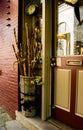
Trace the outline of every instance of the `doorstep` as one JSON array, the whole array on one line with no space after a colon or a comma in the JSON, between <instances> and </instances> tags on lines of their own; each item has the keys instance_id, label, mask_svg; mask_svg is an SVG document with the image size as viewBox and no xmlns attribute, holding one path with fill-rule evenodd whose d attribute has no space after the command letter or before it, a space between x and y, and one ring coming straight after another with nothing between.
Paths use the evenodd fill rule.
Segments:
<instances>
[{"instance_id":1,"label":"doorstep","mask_svg":"<svg viewBox=\"0 0 83 130\"><path fill-rule=\"evenodd\" d=\"M61 129L53 125L47 121L43 121L39 118L41 117L32 117L34 118L30 117L31 118L26 117L21 113L23 112L16 111L16 120L18 121L25 127L29 130L61 130Z\"/></svg>"}]
</instances>

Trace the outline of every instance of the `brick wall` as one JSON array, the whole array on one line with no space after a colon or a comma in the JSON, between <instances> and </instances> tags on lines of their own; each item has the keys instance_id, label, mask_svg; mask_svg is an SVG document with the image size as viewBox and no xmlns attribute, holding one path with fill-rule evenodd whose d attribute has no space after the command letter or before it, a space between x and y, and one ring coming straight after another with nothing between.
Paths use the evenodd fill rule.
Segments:
<instances>
[{"instance_id":1,"label":"brick wall","mask_svg":"<svg viewBox=\"0 0 83 130\"><path fill-rule=\"evenodd\" d=\"M0 106L1 106L5 109L6 109L9 114L14 118L15 118L15 110L19 109L18 108L18 67L19 66L15 65L15 71L12 70L12 64L16 59L16 58L13 51L12 46L12 44L15 44L13 32L13 28L15 27L17 32L18 30L18 0L10 0L10 2L9 2L6 0L0 0L0 69L2 72L0 75ZM11 18L11 20L6 20L7 18ZM7 24L11 24L11 26L6 26ZM10 12L10 14L7 14L7 12ZM6 8L9 6L10 6L10 8Z\"/></svg>"}]
</instances>

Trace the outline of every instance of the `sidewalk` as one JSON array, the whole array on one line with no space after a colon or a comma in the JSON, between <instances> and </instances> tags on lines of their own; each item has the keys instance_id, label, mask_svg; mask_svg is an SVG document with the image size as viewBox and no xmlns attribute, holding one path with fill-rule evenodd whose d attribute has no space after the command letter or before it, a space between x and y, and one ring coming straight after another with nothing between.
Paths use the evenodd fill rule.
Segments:
<instances>
[{"instance_id":1,"label":"sidewalk","mask_svg":"<svg viewBox=\"0 0 83 130\"><path fill-rule=\"evenodd\" d=\"M4 111L0 106L0 130L62 130L58 128L45 121L42 121L38 118L27 118L22 115L21 112L17 112L17 120L13 120L6 112L7 111Z\"/></svg>"},{"instance_id":2,"label":"sidewalk","mask_svg":"<svg viewBox=\"0 0 83 130\"><path fill-rule=\"evenodd\" d=\"M5 123L7 121L9 121L13 119L5 112L6 111L2 109L4 108L0 107L0 130L6 130Z\"/></svg>"},{"instance_id":3,"label":"sidewalk","mask_svg":"<svg viewBox=\"0 0 83 130\"><path fill-rule=\"evenodd\" d=\"M27 118L24 116L23 116L21 112L16 111L16 120L14 120L9 116L7 112L0 107L0 130L76 130L64 124L54 120L55 121L50 120L46 121L41 121L41 119L37 117L33 118Z\"/></svg>"},{"instance_id":4,"label":"sidewalk","mask_svg":"<svg viewBox=\"0 0 83 130\"><path fill-rule=\"evenodd\" d=\"M36 119L32 118L26 118L19 112L17 112L17 120L13 120L8 114L1 106L0 108L0 130L61 130L59 128L55 127L49 123L45 121L46 122L39 120L41 119L36 118L38 119L34 118Z\"/></svg>"}]
</instances>

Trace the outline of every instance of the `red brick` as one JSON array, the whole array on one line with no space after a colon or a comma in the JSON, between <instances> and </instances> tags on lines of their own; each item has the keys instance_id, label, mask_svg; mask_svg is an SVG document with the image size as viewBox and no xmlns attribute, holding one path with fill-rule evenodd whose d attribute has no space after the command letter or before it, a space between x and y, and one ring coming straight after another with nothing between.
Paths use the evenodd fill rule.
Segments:
<instances>
[{"instance_id":1,"label":"red brick","mask_svg":"<svg viewBox=\"0 0 83 130\"><path fill-rule=\"evenodd\" d=\"M12 68L12 64L16 59L16 58L13 51L12 44L15 44L13 32L13 30L15 27L18 34L18 27L17 29L18 25L18 1L16 0L11 0L10 5L10 10L9 10L11 13L9 16L5 13L7 13L8 9L6 8L8 4L8 2L3 0L2 2L1 0L0 7L0 70L2 70L2 72L0 76L0 106L1 106L5 109L6 109L9 114L14 118L15 118L15 110L19 109L18 108L18 67L19 66L15 65L15 69L17 70L13 71ZM12 19L10 21L6 20L9 17ZM11 25L10 27L5 26L8 24L12 24Z\"/></svg>"}]
</instances>

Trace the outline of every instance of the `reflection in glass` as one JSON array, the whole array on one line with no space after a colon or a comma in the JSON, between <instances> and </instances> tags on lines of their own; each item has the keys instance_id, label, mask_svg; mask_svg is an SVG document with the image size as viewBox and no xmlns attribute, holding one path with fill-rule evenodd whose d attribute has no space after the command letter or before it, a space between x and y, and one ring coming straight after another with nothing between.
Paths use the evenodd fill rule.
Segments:
<instances>
[{"instance_id":1,"label":"reflection in glass","mask_svg":"<svg viewBox=\"0 0 83 130\"><path fill-rule=\"evenodd\" d=\"M64 3L58 6L58 30L57 35L58 33L57 38L58 38L57 41L58 39L57 46L57 54L58 56L61 55L59 56L64 55L62 56L69 55L83 55L83 24L81 25L79 25L79 23L77 19L76 18L74 11L74 7L69 5L65 3ZM81 6L80 9L80 17L82 21L83 18L83 6Z\"/></svg>"},{"instance_id":2,"label":"reflection in glass","mask_svg":"<svg viewBox=\"0 0 83 130\"><path fill-rule=\"evenodd\" d=\"M64 34L59 34L57 35L58 41L57 50L57 54L58 56L63 55L69 55L70 53L70 33L66 33Z\"/></svg>"}]
</instances>

